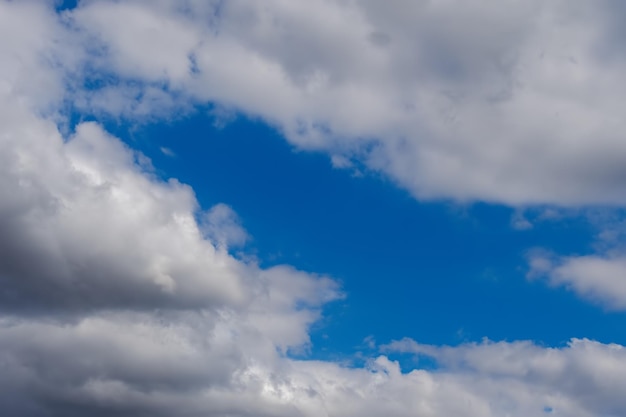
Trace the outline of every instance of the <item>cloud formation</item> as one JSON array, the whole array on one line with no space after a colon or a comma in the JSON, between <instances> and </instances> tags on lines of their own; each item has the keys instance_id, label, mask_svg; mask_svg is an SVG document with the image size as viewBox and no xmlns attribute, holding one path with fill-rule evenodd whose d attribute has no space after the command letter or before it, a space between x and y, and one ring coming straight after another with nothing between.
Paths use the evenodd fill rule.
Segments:
<instances>
[{"instance_id":1,"label":"cloud formation","mask_svg":"<svg viewBox=\"0 0 626 417\"><path fill-rule=\"evenodd\" d=\"M326 149L346 161L354 158L383 171L421 197L475 198L507 202L617 202L622 168L617 137L621 121L613 118L619 86L621 62L609 50L591 54L589 43L612 30L604 1L566 13L561 3L517 2L492 4L484 10L454 2L396 2L382 10L376 2L210 1L82 1L78 9L57 14L49 2L2 0L0 8L0 92L0 409L3 415L43 416L383 416L541 416L552 413L577 417L624 415L624 347L577 339L564 348L544 348L529 342L472 344L454 348L425 346L406 340L387 345L384 355L406 352L434 357L440 368L405 373L387 356L371 358L365 368L353 368L330 362L294 359L293 354L307 349L309 326L319 318L324 305L343 296L336 281L285 265L267 269L231 256L228 247L246 240L233 212L222 204L202 213L190 186L156 177L148 160L94 123L80 123L67 134L63 113L69 101L80 110L136 117L157 117L205 101L261 117L283 130L289 139L303 148ZM596 91L587 91L589 67L603 78ZM538 99L564 113L560 120L536 104ZM562 18L559 35L552 33L556 17Z\"/></svg>"},{"instance_id":2,"label":"cloud formation","mask_svg":"<svg viewBox=\"0 0 626 417\"><path fill-rule=\"evenodd\" d=\"M544 249L536 249L530 250L527 257L528 263L528 270L527 277L531 279L542 278L550 285L554 287L563 287L583 298L609 311L626 311L626 282L623 278L626 274L626 250L624 214L622 210L599 209L597 210L584 210L578 213L570 213L569 216L584 216L589 227L595 230L596 234L589 253L563 255L559 255ZM538 217L541 222L543 214Z\"/></svg>"},{"instance_id":3,"label":"cloud formation","mask_svg":"<svg viewBox=\"0 0 626 417\"><path fill-rule=\"evenodd\" d=\"M457 347L424 346L407 340L392 343L385 348L387 353L406 352L433 357L441 364L436 371L416 370L403 374L398 364L384 356L372 358L365 368L348 368L329 362L293 360L277 356L271 345L259 344L263 339L239 326L236 320L221 319L216 325L198 313L171 315L116 313L89 317L72 324L29 321L11 322L5 319L0 327L0 355L4 371L0 377L2 409L28 416L69 415L104 415L271 416L433 416L529 416L562 415L581 417L621 415L626 407L622 394L626 385L625 374L626 359L623 346L603 344L587 340L573 340L564 348L544 348L528 342L468 344Z\"/></svg>"},{"instance_id":4,"label":"cloud formation","mask_svg":"<svg viewBox=\"0 0 626 417\"><path fill-rule=\"evenodd\" d=\"M367 0L294 2L274 0L256 4L246 1L129 1L89 0L67 14L67 22L90 44L89 65L106 74L113 74L115 80L81 96L82 108L132 116L163 114L190 102L209 103L261 118L280 129L293 144L306 149L320 149L344 160L355 160L384 173L421 199L441 198L465 201L477 200L510 204L624 204L624 123L619 110L623 92L625 62L621 46L624 34L616 16L624 10L614 1L543 1L433 2L396 0L383 4Z\"/></svg>"},{"instance_id":5,"label":"cloud formation","mask_svg":"<svg viewBox=\"0 0 626 417\"><path fill-rule=\"evenodd\" d=\"M542 254L534 254L529 259L529 271L528 276L531 278L542 277L546 278L549 284L556 287L562 286L574 292L583 298L593 302L610 310L626 311L626 282L624 278L626 274L626 258L622 255L598 254L593 255L556 257L552 255Z\"/></svg>"},{"instance_id":6,"label":"cloud formation","mask_svg":"<svg viewBox=\"0 0 626 417\"><path fill-rule=\"evenodd\" d=\"M626 351L623 346L612 344L603 344L585 339L572 339L564 348L544 348L530 342L524 341L510 343L485 341L453 347L441 347L419 344L409 338L391 343L385 347L385 351L409 353L432 358L443 366L440 376L468 384L472 390L489 394L500 407L519 402L526 405L526 415L550 414L580 416L616 416L622 414L626 404L616 393L626 385L624 374Z\"/></svg>"},{"instance_id":7,"label":"cloud formation","mask_svg":"<svg viewBox=\"0 0 626 417\"><path fill-rule=\"evenodd\" d=\"M2 368L0 410L20 415L171 415L192 399L187 415L225 415L238 408L236 399L225 401L236 394L237 375L258 361L266 366L281 361L289 349L307 347L309 325L319 318L321 305L341 297L337 284L328 278L300 272L286 265L265 269L237 260L227 253L224 240L206 240L196 219L198 207L191 189L175 181L160 181L150 172L148 162L93 123L79 125L74 135L64 141L53 123L26 112L24 108L1 99L3 109L12 107L14 124L5 123L0 131L0 157L3 161L0 212L1 241L0 276L1 283L0 362ZM212 409L213 397L221 397L224 391L223 409ZM225 210L221 205L209 212L209 218ZM233 235L232 224L226 223L225 234ZM218 231L221 222L212 222L213 231Z\"/></svg>"}]
</instances>

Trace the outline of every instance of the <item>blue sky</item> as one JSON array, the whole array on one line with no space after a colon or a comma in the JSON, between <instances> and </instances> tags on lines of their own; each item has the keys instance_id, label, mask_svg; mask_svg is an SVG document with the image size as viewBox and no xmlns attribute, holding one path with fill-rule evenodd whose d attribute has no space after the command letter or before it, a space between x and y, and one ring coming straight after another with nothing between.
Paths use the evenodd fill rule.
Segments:
<instances>
[{"instance_id":1,"label":"blue sky","mask_svg":"<svg viewBox=\"0 0 626 417\"><path fill-rule=\"evenodd\" d=\"M626 338L623 331L626 308L626 127L620 106L626 93L622 7L613 1L543 0L484 1L338 0L146 0L0 1L0 414L33 417L77 416L302 417L469 417L524 416L613 417L626 415Z\"/></svg>"}]
</instances>

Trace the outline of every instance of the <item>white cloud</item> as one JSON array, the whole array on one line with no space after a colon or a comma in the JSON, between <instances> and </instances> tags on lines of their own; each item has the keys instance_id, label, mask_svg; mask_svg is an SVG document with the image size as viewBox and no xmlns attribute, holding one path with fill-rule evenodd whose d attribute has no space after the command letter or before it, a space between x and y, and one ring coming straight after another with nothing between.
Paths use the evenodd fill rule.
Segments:
<instances>
[{"instance_id":1,"label":"white cloud","mask_svg":"<svg viewBox=\"0 0 626 417\"><path fill-rule=\"evenodd\" d=\"M77 47L76 42L64 28L61 20L52 15L45 2L30 1L10 2L5 0L0 2L0 54L3 58L0 67L0 94L10 94L20 102L38 106L39 111L49 111L65 93L63 74L68 75L75 71L82 57L81 48ZM36 98L36 103L31 102Z\"/></svg>"},{"instance_id":2,"label":"white cloud","mask_svg":"<svg viewBox=\"0 0 626 417\"><path fill-rule=\"evenodd\" d=\"M0 355L5 371L0 375L1 401L26 415L170 415L183 412L190 416L364 416L450 416L485 417L502 415L532 417L550 414L577 417L621 415L626 407L624 400L626 356L623 346L602 344L586 340L573 340L565 348L544 348L528 342L471 344L454 347L423 346L408 340L393 343L385 348L390 352L402 351L431 356L441 364L437 371L416 370L403 374L397 363L383 356L371 360L365 368L347 368L328 362L291 360L278 356L272 349L264 349L263 340L237 326L237 320L222 319L216 324L196 313L150 315L134 313L115 313L86 318L70 325L25 320L12 323L5 319L0 326ZM36 406L47 407L45 412L22 412ZM30 400L28 404L13 404L25 396Z\"/></svg>"},{"instance_id":3,"label":"white cloud","mask_svg":"<svg viewBox=\"0 0 626 417\"><path fill-rule=\"evenodd\" d=\"M92 123L79 125L74 136L65 143L52 123L31 117L23 119L23 129L15 130L6 125L2 130L2 179L1 227L4 253L2 281L13 289L7 296L17 304L28 305L31 301L65 305L72 303L92 306L118 304L187 303L201 306L208 300L223 302L243 302L246 297L241 276L247 274L235 261L203 239L194 217L197 206L192 190L174 180L164 183L154 180L136 162L138 156Z\"/></svg>"},{"instance_id":4,"label":"white cloud","mask_svg":"<svg viewBox=\"0 0 626 417\"><path fill-rule=\"evenodd\" d=\"M553 287L564 287L583 298L601 306L608 310L626 311L626 261L625 250L626 224L623 219L623 211L613 209L589 209L581 210L577 213L559 213L560 218L568 219L567 214L584 219L589 227L595 231L595 237L592 243L593 253L585 254L558 255L542 249L531 250L528 255L528 279L543 278Z\"/></svg>"},{"instance_id":5,"label":"white cloud","mask_svg":"<svg viewBox=\"0 0 626 417\"><path fill-rule=\"evenodd\" d=\"M626 387L625 369L626 365L626 349L621 345L603 344L585 339L573 339L564 348L545 348L529 342L497 343L486 341L480 344L468 344L455 347L440 347L420 344L408 339L389 344L385 350L392 352L405 352L432 357L443 367L439 374L442 379L449 378L458 382L462 381L470 386L472 392L486 394L498 399L491 405L505 406L521 402L526 406L527 415L541 415L545 409L556 415L579 416L616 416L622 414L625 406L624 400L616 394ZM493 415L505 415L505 409Z\"/></svg>"},{"instance_id":6,"label":"white cloud","mask_svg":"<svg viewBox=\"0 0 626 417\"><path fill-rule=\"evenodd\" d=\"M336 158L358 159L373 169L382 171L420 198L446 198L522 204L549 203L560 205L593 204L624 204L624 123L620 113L626 62L620 48L624 37L616 18L622 7L614 2L552 1L469 2L463 1L417 2L398 0L381 4L370 1L294 1L273 0L260 3L245 1L130 1L88 0L71 14L71 20L85 37L93 37L101 48L91 64L124 80L135 80L134 88L160 94L159 100L144 100L136 90L129 101L125 83L102 89L101 94L113 94L120 100L100 100L98 92L90 91L85 107L132 115L167 114L179 106L209 102L259 117L282 130L289 140L300 147L326 150Z\"/></svg>"},{"instance_id":7,"label":"white cloud","mask_svg":"<svg viewBox=\"0 0 626 417\"><path fill-rule=\"evenodd\" d=\"M540 256L535 256L530 259L530 276L545 276L550 284L554 286L564 286L584 298L601 305L611 310L626 310L626 256L589 255L587 256L579 256L563 257L555 260Z\"/></svg>"},{"instance_id":8,"label":"white cloud","mask_svg":"<svg viewBox=\"0 0 626 417\"><path fill-rule=\"evenodd\" d=\"M150 162L93 123L79 124L71 137L64 139L53 122L36 114L13 94L0 94L0 113L4 119L0 127L0 284L0 367L0 410L18 415L140 415L151 412L167 416L191 400L190 416L215 412L212 397L237 393L236 377L257 362L270 365L292 349L301 349L309 343L308 327L319 318L322 305L341 296L337 284L329 278L301 272L285 265L266 269L234 259L223 246L244 232L233 225L233 212L221 205L208 212L213 235L224 238L215 244L205 238L196 217L202 217L191 188L174 180L160 181L151 171ZM247 408L234 400L223 402L222 414Z\"/></svg>"}]
</instances>

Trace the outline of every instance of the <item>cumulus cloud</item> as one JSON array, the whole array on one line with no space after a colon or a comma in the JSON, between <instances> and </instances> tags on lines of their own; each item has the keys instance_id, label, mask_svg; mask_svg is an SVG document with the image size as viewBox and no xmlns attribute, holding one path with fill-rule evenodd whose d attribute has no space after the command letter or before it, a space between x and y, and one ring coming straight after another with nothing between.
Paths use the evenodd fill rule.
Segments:
<instances>
[{"instance_id":1,"label":"cumulus cloud","mask_svg":"<svg viewBox=\"0 0 626 417\"><path fill-rule=\"evenodd\" d=\"M203 239L194 218L197 203L191 189L173 180L163 183L151 178L137 163L138 156L92 123L78 125L75 135L65 142L51 123L31 118L25 121L26 131L14 131L5 125L2 138L2 202L0 206L0 244L3 248L2 273L3 290L1 296L3 306L53 305L102 306L133 304L149 306L172 302L199 306L209 301L235 303L244 301L242 275L235 261Z\"/></svg>"},{"instance_id":2,"label":"cumulus cloud","mask_svg":"<svg viewBox=\"0 0 626 417\"><path fill-rule=\"evenodd\" d=\"M388 344L385 351L409 353L434 359L443 367L437 374L440 378L462 381L472 387L471 391L492 395L498 392L496 403L500 407L515 403L528 401L526 411L528 415L540 415L544 413L578 416L616 416L622 414L626 403L616 394L625 388L624 368L626 364L626 351L622 345L603 344L585 339L573 339L563 348L547 348L525 341L509 343L485 341L479 344L474 343L454 347L423 345L408 338Z\"/></svg>"},{"instance_id":3,"label":"cumulus cloud","mask_svg":"<svg viewBox=\"0 0 626 417\"><path fill-rule=\"evenodd\" d=\"M3 88L0 92L0 322L1 414L42 416L61 415L170 415L192 398L187 415L205 415L213 401L204 396L221 396L221 391L235 395L234 377L257 362L269 365L296 348L301 349L309 343L308 326L319 318L323 304L341 297L337 283L326 277L302 272L285 265L262 270L256 264L237 260L228 253L228 244L241 242L246 233L238 227L234 212L221 204L205 213L200 209L191 188L174 180L160 180L153 172L149 160L103 130L97 123L81 123L68 135L61 134L63 102L74 85L65 80L68 71L44 59L69 28L46 4L35 2L1 2L7 20L32 22L41 31L32 45L19 37L33 34L18 31L21 26L1 26L14 28L12 41L19 46L7 65L1 64ZM33 90L20 76L43 74L47 85ZM237 408L234 401L227 401L213 412L225 414ZM200 220L207 218L208 232Z\"/></svg>"},{"instance_id":4,"label":"cumulus cloud","mask_svg":"<svg viewBox=\"0 0 626 417\"><path fill-rule=\"evenodd\" d=\"M233 259L222 245L206 239L196 218L201 216L192 189L173 180L165 182L154 177L146 160L92 123L78 125L73 136L64 140L53 123L1 98L2 113L11 121L0 128L1 187L0 222L2 255L0 259L1 352L0 409L4 413L29 416L72 415L170 415L184 409L184 415L210 415L257 414L252 400L238 406L237 392L252 387L238 378L257 362L267 366L283 361L290 349L308 345L308 326L319 318L321 306L341 296L337 284L328 278L302 272L285 265L267 269ZM233 237L233 226L214 213L232 215L223 205L207 213L217 236ZM248 393L269 410L264 415L276 415L271 404L262 404L259 391Z\"/></svg>"},{"instance_id":5,"label":"cumulus cloud","mask_svg":"<svg viewBox=\"0 0 626 417\"><path fill-rule=\"evenodd\" d=\"M17 2L5 1L0 2L0 39L0 54L4 58L0 70L0 93L5 94L12 94L15 100L35 106L42 112L51 111L57 108L59 99L65 94L65 80L76 72L85 58L80 39L73 37L62 18L52 15L50 9L50 3L29 0Z\"/></svg>"},{"instance_id":6,"label":"cumulus cloud","mask_svg":"<svg viewBox=\"0 0 626 417\"><path fill-rule=\"evenodd\" d=\"M0 328L0 354L5 372L0 375L0 385L4 388L0 397L5 410L18 410L20 415L115 415L306 416L462 416L473 417L562 415L581 417L621 415L626 407L622 394L626 384L625 376L626 357L622 346L601 344L587 340L573 340L564 348L544 348L528 342L471 344L454 347L425 346L406 340L392 343L385 348L388 353L406 352L433 357L441 364L437 371L414 370L404 374L397 363L384 356L372 359L365 368L347 368L328 362L289 360L263 348L251 333L238 333L237 321L224 320L213 326L202 315L158 316L133 313L90 317L72 325L26 321L17 323L4 320Z\"/></svg>"},{"instance_id":7,"label":"cumulus cloud","mask_svg":"<svg viewBox=\"0 0 626 417\"><path fill-rule=\"evenodd\" d=\"M340 160L359 160L384 171L421 197L483 198L504 201L603 202L621 186L611 182L595 183L621 173L613 124L597 127L613 116L609 101L619 94L619 84L608 92L601 87L584 102L568 88L575 81L586 87L589 80L568 65L593 65L614 55L589 56L585 41L605 33L603 3L562 16L561 35L549 35L559 8L532 2L495 3L485 10L454 3L397 2L383 10L377 2L298 2L273 0L262 4L236 1L126 1L85 0L76 10L55 13L52 2L0 1L0 114L0 410L3 415L33 416L365 416L539 416L551 413L578 417L625 414L624 347L576 339L564 348L545 348L526 342L434 347L406 340L386 346L383 353L411 352L436 358L439 369L404 372L387 355L371 359L366 367L352 368L329 362L293 359L309 345L309 326L318 319L325 304L344 296L333 279L283 265L267 269L233 257L227 250L247 237L232 210L221 204L203 213L190 186L156 177L148 160L94 123L80 123L68 133L63 113L70 100L75 109L136 117L154 117L207 101L265 118L301 147L330 150ZM567 116L589 109L588 118L572 119L573 126L547 123L531 98L541 93L558 102ZM517 64L533 53L537 34L546 35L545 70L564 71L553 85L554 71L539 79L535 67ZM609 61L598 73L618 81L620 62ZM575 33L571 48L588 54L562 56L561 40ZM562 147L575 137L577 147L561 155ZM594 164L610 152L613 164ZM600 139L589 154L591 135ZM527 155L539 156L530 170ZM577 183L586 171L597 174ZM524 89L512 82L519 75ZM510 137L499 136L512 126Z\"/></svg>"},{"instance_id":8,"label":"cumulus cloud","mask_svg":"<svg viewBox=\"0 0 626 417\"><path fill-rule=\"evenodd\" d=\"M70 26L91 43L90 66L113 76L114 81L74 98L86 109L136 116L167 113L191 103L211 103L262 118L282 131L291 142L302 148L327 150L337 160L359 160L371 169L382 171L418 197L499 202L509 204L624 204L624 122L619 112L624 82L623 32L616 16L624 10L615 2L553 1L432 2L396 0L382 4L369 0L294 2L275 0L260 3L245 1L133 1L88 0L66 15Z\"/></svg>"}]
</instances>

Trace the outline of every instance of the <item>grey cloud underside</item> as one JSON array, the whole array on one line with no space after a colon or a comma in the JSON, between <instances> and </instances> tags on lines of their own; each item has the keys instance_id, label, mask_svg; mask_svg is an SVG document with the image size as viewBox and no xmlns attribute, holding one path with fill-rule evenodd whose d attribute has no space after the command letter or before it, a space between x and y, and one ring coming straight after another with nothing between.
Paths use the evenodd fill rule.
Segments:
<instances>
[{"instance_id":1,"label":"grey cloud underside","mask_svg":"<svg viewBox=\"0 0 626 417\"><path fill-rule=\"evenodd\" d=\"M585 42L607 35L616 43L622 35L606 1L564 9L562 3L516 2L467 6L459 2L370 2L218 1L83 1L78 9L57 16L50 2L2 0L0 4L0 84L0 414L10 416L171 416L436 417L545 416L547 412L576 417L626 415L625 347L575 339L567 347L550 349L524 342L435 347L404 340L385 347L385 354L400 351L435 357L441 368L404 373L385 356L372 357L364 368L348 368L332 362L290 359L288 353L307 352L309 326L317 320L324 305L343 296L335 280L282 265L268 270L230 256L227 249L248 239L232 210L222 204L202 213L190 186L155 178L148 161L95 123L80 123L72 133L62 135L64 100L72 100L80 109L136 117L156 117L206 101L261 117L283 130L290 140L302 147L329 150L343 166L358 157L373 169L381 169L421 197L482 198L508 202L623 202L609 194L620 189L619 121L610 102L619 96L621 76L621 63L607 39L595 55ZM568 117L590 109L588 117L572 117L569 125L549 119L551 113L536 104L555 99ZM115 77L120 82L87 92L79 87L87 72ZM553 264L540 264L544 273L581 282L575 268L555 270ZM587 90L591 82L583 71L602 62L598 91ZM551 72L528 60L541 47ZM558 20L562 34L550 32ZM543 100L529 99L542 92Z\"/></svg>"}]
</instances>

